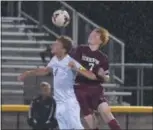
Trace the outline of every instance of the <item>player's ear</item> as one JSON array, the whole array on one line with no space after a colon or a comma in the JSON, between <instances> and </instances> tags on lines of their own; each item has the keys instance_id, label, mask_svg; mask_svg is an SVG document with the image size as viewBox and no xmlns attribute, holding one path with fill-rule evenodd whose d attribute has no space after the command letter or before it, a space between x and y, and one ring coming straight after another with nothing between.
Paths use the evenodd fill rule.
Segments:
<instances>
[{"instance_id":1,"label":"player's ear","mask_svg":"<svg viewBox=\"0 0 153 130\"><path fill-rule=\"evenodd\" d=\"M65 54L67 54L67 50L65 49L63 49Z\"/></svg>"}]
</instances>

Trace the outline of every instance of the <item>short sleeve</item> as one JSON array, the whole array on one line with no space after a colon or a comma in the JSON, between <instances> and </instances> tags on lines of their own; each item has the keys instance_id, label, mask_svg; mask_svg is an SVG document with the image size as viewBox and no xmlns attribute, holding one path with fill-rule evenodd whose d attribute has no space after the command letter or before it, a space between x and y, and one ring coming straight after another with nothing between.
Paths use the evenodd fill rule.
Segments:
<instances>
[{"instance_id":1,"label":"short sleeve","mask_svg":"<svg viewBox=\"0 0 153 130\"><path fill-rule=\"evenodd\" d=\"M102 68L104 70L104 74L107 75L109 75L109 65L107 56L103 56L103 58L102 56L100 60L99 58L100 62L99 66L97 66L95 70L95 74L98 80L101 80L99 81L104 82L104 78L103 80L98 74L99 69Z\"/></svg>"},{"instance_id":2,"label":"short sleeve","mask_svg":"<svg viewBox=\"0 0 153 130\"><path fill-rule=\"evenodd\" d=\"M102 61L101 59L100 68L104 68L102 69L104 70L106 75L109 74L109 68L108 57L106 55L103 59Z\"/></svg>"},{"instance_id":3,"label":"short sleeve","mask_svg":"<svg viewBox=\"0 0 153 130\"><path fill-rule=\"evenodd\" d=\"M50 61L47 66L48 68L52 68L55 61L54 59L56 58L54 56Z\"/></svg>"},{"instance_id":4,"label":"short sleeve","mask_svg":"<svg viewBox=\"0 0 153 130\"><path fill-rule=\"evenodd\" d=\"M75 64L78 70L79 69L85 70L85 68L78 62L74 59L72 57L72 60Z\"/></svg>"}]
</instances>

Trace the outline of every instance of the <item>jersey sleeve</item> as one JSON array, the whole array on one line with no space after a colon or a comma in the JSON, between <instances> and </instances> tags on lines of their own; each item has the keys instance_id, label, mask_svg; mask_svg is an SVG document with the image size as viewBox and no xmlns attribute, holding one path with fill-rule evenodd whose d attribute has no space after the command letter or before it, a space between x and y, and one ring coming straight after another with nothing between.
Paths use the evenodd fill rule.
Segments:
<instances>
[{"instance_id":1,"label":"jersey sleeve","mask_svg":"<svg viewBox=\"0 0 153 130\"><path fill-rule=\"evenodd\" d=\"M107 75L109 74L109 66L108 57L107 56L101 61L100 65L100 69L101 67L104 71L106 76Z\"/></svg>"},{"instance_id":2,"label":"jersey sleeve","mask_svg":"<svg viewBox=\"0 0 153 130\"><path fill-rule=\"evenodd\" d=\"M101 61L98 67L96 68L95 73L96 76L98 80L101 80L99 81L104 82L104 78L103 80L98 74L100 68L101 70L101 67L104 71L104 74L107 75L109 75L109 69L108 58L106 57L105 57L101 58L100 62Z\"/></svg>"},{"instance_id":3,"label":"jersey sleeve","mask_svg":"<svg viewBox=\"0 0 153 130\"><path fill-rule=\"evenodd\" d=\"M52 69L53 65L55 61L54 58L56 57L53 57L50 61L47 66L48 68Z\"/></svg>"},{"instance_id":4,"label":"jersey sleeve","mask_svg":"<svg viewBox=\"0 0 153 130\"><path fill-rule=\"evenodd\" d=\"M72 57L72 60L75 64L77 68L77 69L86 70L81 64L74 59Z\"/></svg>"}]
</instances>

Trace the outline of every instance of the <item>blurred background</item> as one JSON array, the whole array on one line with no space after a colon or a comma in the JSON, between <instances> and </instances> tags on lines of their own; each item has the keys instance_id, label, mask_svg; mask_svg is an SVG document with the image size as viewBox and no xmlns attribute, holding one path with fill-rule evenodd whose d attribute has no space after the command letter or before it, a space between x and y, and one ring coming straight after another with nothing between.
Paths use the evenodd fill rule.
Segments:
<instances>
[{"instance_id":1,"label":"blurred background","mask_svg":"<svg viewBox=\"0 0 153 130\"><path fill-rule=\"evenodd\" d=\"M2 37L1 44L2 48L1 50L2 74L1 91L3 104L28 104L33 97L39 93L39 85L41 81L47 81L52 85L52 74L45 77L34 77L26 79L23 83L17 81L17 76L26 70L46 65L50 59L50 55L48 53L48 46L55 43L56 37L62 34L70 36L73 40L75 46L82 44L87 44L87 38L92 29L99 27L103 27L109 30L111 34L110 39L110 43L105 47L102 50L108 55L110 64L111 82L108 84L104 84L105 90L105 94L111 105L125 105L148 106L153 106L153 42L153 36L152 38L153 31L153 25L152 27L153 19L152 15L153 9L153 2L103 2L105 1L97 2L64 2L60 1L56 2L50 1L21 1L1 1L1 25ZM54 26L51 21L52 13L58 9L64 9L68 11L71 17L71 24L65 28L59 28ZM43 52L47 54L45 61L42 57ZM5 114L4 118L11 115ZM23 120L26 120L23 115ZM9 119L12 121L13 117Z\"/></svg>"}]
</instances>

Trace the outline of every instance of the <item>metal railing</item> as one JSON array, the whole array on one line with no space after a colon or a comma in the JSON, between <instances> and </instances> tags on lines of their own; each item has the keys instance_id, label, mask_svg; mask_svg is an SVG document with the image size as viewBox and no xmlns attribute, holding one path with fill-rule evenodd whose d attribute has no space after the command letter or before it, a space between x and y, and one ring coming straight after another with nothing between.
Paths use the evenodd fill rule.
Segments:
<instances>
[{"instance_id":1,"label":"metal railing","mask_svg":"<svg viewBox=\"0 0 153 130\"><path fill-rule=\"evenodd\" d=\"M38 24L41 29L40 30L44 29L46 31L52 35L56 37L60 35L60 34L64 34L69 36L72 37L73 40L76 46L79 43L84 44L82 43L87 43L87 38L92 29L96 28L100 28L100 26L96 24L84 16L69 5L65 2L61 1L53 2L46 2L40 1L42 2L36 2L32 4L25 1L26 2L20 2L22 1L18 2L18 17L23 16L32 21L36 24ZM104 51L108 54L110 62L113 63L119 63L123 64L124 63L125 47L123 42L114 36L112 35L110 35L110 44L108 44L108 46L104 48ZM51 21L51 16L53 12L54 11L59 8L63 8L67 10L70 14L72 18L72 22L70 24L66 29L64 28L58 28L53 25ZM120 67L117 72L111 71L114 76L115 80L119 81L120 83L124 83L124 66L120 66ZM50 14L48 13L49 11L50 13ZM32 6L31 8L29 7Z\"/></svg>"},{"instance_id":2,"label":"metal railing","mask_svg":"<svg viewBox=\"0 0 153 130\"><path fill-rule=\"evenodd\" d=\"M114 71L121 66L124 66L125 68L125 79L128 79L127 81L125 80L125 82L122 88L122 84L121 87L118 89L122 89L126 91L131 90L132 92L132 90L136 91L136 105L142 105L140 106L144 105L144 101L145 95L144 97L145 91L146 90L153 90L153 82L152 77L153 79L152 75L153 76L152 74L153 70L153 64L140 64L127 63L123 64L110 64L110 66L113 70ZM148 95L149 99L151 100L151 95ZM130 82L129 80L130 78Z\"/></svg>"},{"instance_id":3,"label":"metal railing","mask_svg":"<svg viewBox=\"0 0 153 130\"><path fill-rule=\"evenodd\" d=\"M132 92L132 95L129 97L127 102L131 104L129 105L136 105L140 106L147 105L152 105L151 103L152 98L151 94L149 95L148 93L147 98L148 98L146 101L146 92L153 91L153 83L152 76L153 68L153 64L139 64L127 63L125 64L110 64L110 68L114 71L116 71L117 68L123 65L124 65L125 69L125 84L120 84L120 87L117 86L105 88L108 89L109 89L110 93L113 90L123 92ZM40 77L42 81L43 80L46 80L44 81L50 82L50 78L48 77L42 78L44 77ZM38 86L40 81L39 78L36 78L36 86ZM34 81L34 79L29 78L31 79L27 80L27 83L30 83L30 80ZM125 96L120 96L120 100L122 101L126 101L121 99ZM25 86L30 86L31 85L27 85ZM23 87L25 88L27 87Z\"/></svg>"}]
</instances>

